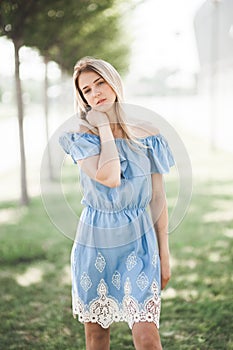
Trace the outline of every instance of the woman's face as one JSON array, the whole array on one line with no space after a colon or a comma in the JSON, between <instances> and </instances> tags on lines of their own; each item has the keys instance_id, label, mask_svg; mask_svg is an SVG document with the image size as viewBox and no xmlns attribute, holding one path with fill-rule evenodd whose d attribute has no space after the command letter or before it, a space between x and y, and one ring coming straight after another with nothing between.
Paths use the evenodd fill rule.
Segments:
<instances>
[{"instance_id":1,"label":"woman's face","mask_svg":"<svg viewBox=\"0 0 233 350\"><path fill-rule=\"evenodd\" d=\"M91 71L83 72L79 75L78 81L79 89L81 90L84 97L88 104L94 109L98 110L102 112L107 112L113 106L116 99L116 95L111 87L100 75L95 72Z\"/></svg>"}]
</instances>

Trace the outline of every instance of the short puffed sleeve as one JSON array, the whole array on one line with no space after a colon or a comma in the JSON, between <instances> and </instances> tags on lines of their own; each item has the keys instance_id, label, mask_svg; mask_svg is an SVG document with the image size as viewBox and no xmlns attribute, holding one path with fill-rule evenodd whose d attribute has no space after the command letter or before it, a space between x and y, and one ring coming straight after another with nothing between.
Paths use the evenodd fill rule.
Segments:
<instances>
[{"instance_id":1,"label":"short puffed sleeve","mask_svg":"<svg viewBox=\"0 0 233 350\"><path fill-rule=\"evenodd\" d=\"M85 158L100 154L100 143L98 137L98 136L86 133L72 133L64 132L59 138L59 142L62 147L67 154L70 154L75 164L77 163L77 160L85 159Z\"/></svg>"},{"instance_id":2,"label":"short puffed sleeve","mask_svg":"<svg viewBox=\"0 0 233 350\"><path fill-rule=\"evenodd\" d=\"M148 158L150 159L151 169L151 173L162 173L160 174L168 173L171 167L175 165L175 161L172 152L168 143L164 136L161 134L156 134L158 135L153 135L150 137L146 138L147 154Z\"/></svg>"}]
</instances>

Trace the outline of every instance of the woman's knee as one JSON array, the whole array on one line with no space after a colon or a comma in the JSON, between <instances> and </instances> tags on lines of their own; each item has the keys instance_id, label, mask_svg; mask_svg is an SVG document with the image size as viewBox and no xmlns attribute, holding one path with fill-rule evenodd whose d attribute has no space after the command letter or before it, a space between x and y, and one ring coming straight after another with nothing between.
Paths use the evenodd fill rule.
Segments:
<instances>
[{"instance_id":1,"label":"woman's knee","mask_svg":"<svg viewBox=\"0 0 233 350\"><path fill-rule=\"evenodd\" d=\"M99 324L90 323L86 323L85 326L85 332L87 348L94 349L99 349L102 345L102 349L104 349L108 347L110 336L110 328L106 329L102 328Z\"/></svg>"},{"instance_id":2,"label":"woman's knee","mask_svg":"<svg viewBox=\"0 0 233 350\"><path fill-rule=\"evenodd\" d=\"M138 349L143 349L158 350L162 350L159 333L157 328L155 324L149 323L144 323L140 322L142 323L135 324L132 331L134 342L137 350Z\"/></svg>"},{"instance_id":3,"label":"woman's knee","mask_svg":"<svg viewBox=\"0 0 233 350\"><path fill-rule=\"evenodd\" d=\"M151 349L155 350L160 349L160 340L158 339L153 335L150 332L147 332L139 334L137 338L140 345L141 345L142 349Z\"/></svg>"}]
</instances>

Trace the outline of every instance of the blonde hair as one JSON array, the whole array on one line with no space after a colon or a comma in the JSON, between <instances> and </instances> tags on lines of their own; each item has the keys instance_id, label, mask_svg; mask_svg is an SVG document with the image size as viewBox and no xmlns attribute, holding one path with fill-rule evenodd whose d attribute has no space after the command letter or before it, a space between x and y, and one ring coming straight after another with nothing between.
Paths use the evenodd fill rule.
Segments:
<instances>
[{"instance_id":1,"label":"blonde hair","mask_svg":"<svg viewBox=\"0 0 233 350\"><path fill-rule=\"evenodd\" d=\"M129 130L126 124L126 116L122 107L120 103L124 102L123 91L123 86L121 78L119 74L115 68L109 63L103 60L92 57L87 56L79 60L74 67L74 72L73 77L75 92L75 108L78 115L80 124L84 125L93 132L98 135L98 129L93 127L86 119L86 116L90 108L81 91L78 84L78 79L81 73L84 72L92 71L96 73L102 77L113 90L116 95L116 101L115 107L117 119L119 123L124 138L131 140L137 143L139 143Z\"/></svg>"}]
</instances>

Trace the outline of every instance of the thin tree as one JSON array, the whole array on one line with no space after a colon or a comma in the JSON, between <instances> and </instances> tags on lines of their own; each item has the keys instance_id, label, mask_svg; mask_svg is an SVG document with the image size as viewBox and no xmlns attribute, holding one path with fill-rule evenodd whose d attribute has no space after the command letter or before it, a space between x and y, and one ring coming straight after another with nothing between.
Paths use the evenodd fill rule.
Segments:
<instances>
[{"instance_id":1,"label":"thin tree","mask_svg":"<svg viewBox=\"0 0 233 350\"><path fill-rule=\"evenodd\" d=\"M49 148L49 121L48 117L49 113L48 93L47 95L48 84L47 69L49 60L56 61L64 72L71 74L75 61L82 56L91 55L102 57L111 61L117 68L120 72L127 69L127 59L130 51L128 42L122 32L122 26L120 22L121 17L121 13L117 8L119 1L113 0L87 6L87 3L83 1L71 0L68 4L63 0L46 2L41 0L39 10L32 21L26 26L24 34L24 40L26 45L32 47L36 47L44 58L45 68L44 91L44 104L46 132L46 136L48 148L48 172L50 180L54 180L51 151ZM124 41L120 38L124 37Z\"/></svg>"},{"instance_id":2,"label":"thin tree","mask_svg":"<svg viewBox=\"0 0 233 350\"><path fill-rule=\"evenodd\" d=\"M29 201L27 189L25 150L24 143L23 122L24 116L23 109L22 90L19 71L20 70L19 51L23 45L37 47L45 58L45 63L46 67L49 60L54 60L67 72L71 73L75 61L82 56L91 55L104 58L111 61L119 71L126 70L129 51L130 41L128 35L122 33L120 19L123 14L119 7L125 1L117 0L112 0L96 2L95 3L82 0L71 0L68 2L64 0L9 0L11 1L2 0L0 4L0 35L4 35L8 38L12 40L15 48L15 75L20 145L21 165L21 203L27 205ZM48 118L48 104L47 95L48 79L46 73L45 77L44 92L46 129L47 139L49 135Z\"/></svg>"},{"instance_id":3,"label":"thin tree","mask_svg":"<svg viewBox=\"0 0 233 350\"><path fill-rule=\"evenodd\" d=\"M24 133L23 128L24 114L22 94L22 88L20 78L20 68L19 49L24 45L23 35L24 27L26 23L33 15L36 11L37 7L37 1L30 0L28 1L8 1L2 0L0 4L0 35L3 35L12 40L14 46L15 60L15 81L18 117L19 138L20 144L20 169L21 191L20 203L23 205L28 205L29 201L28 193L27 189L26 168L25 148L24 141Z\"/></svg>"}]
</instances>

